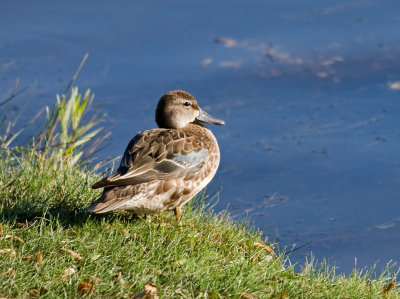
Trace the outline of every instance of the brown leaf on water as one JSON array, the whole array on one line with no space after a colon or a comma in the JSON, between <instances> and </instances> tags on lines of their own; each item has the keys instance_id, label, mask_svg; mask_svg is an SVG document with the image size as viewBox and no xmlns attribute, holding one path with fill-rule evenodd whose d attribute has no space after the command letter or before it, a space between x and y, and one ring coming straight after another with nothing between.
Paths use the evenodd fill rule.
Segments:
<instances>
[{"instance_id":1,"label":"brown leaf on water","mask_svg":"<svg viewBox=\"0 0 400 299\"><path fill-rule=\"evenodd\" d=\"M92 291L93 287L93 285L89 283L85 282L82 282L78 284L78 293L82 296L86 295L87 294Z\"/></svg>"},{"instance_id":2,"label":"brown leaf on water","mask_svg":"<svg viewBox=\"0 0 400 299\"><path fill-rule=\"evenodd\" d=\"M78 260L82 260L85 259L76 252L70 249L66 248L60 248L60 250L70 254L73 259Z\"/></svg>"},{"instance_id":3,"label":"brown leaf on water","mask_svg":"<svg viewBox=\"0 0 400 299\"><path fill-rule=\"evenodd\" d=\"M272 249L263 242L262 241L258 241L253 244L254 245L260 247L266 250L274 257L276 257L276 255Z\"/></svg>"},{"instance_id":4,"label":"brown leaf on water","mask_svg":"<svg viewBox=\"0 0 400 299\"><path fill-rule=\"evenodd\" d=\"M390 282L392 283L389 283L382 288L380 293L384 295L385 294L389 293L395 286L396 284L394 282Z\"/></svg>"},{"instance_id":5,"label":"brown leaf on water","mask_svg":"<svg viewBox=\"0 0 400 299\"><path fill-rule=\"evenodd\" d=\"M157 290L158 292L157 286L151 283L146 283L146 285L144 287L144 291L134 296L136 297L133 298L138 299L158 299Z\"/></svg>"}]
</instances>

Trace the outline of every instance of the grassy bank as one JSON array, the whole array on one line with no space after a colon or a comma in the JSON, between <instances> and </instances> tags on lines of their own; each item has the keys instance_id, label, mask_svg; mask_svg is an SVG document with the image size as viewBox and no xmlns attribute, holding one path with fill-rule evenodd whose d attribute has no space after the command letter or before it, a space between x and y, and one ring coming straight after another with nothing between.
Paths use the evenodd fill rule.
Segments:
<instances>
[{"instance_id":1,"label":"grassy bank","mask_svg":"<svg viewBox=\"0 0 400 299\"><path fill-rule=\"evenodd\" d=\"M295 273L290 267L284 266L284 256L273 257L262 245L259 234L239 224L232 222L224 215L217 215L201 208L201 204L189 206L184 210L182 227L177 226L172 213L164 213L151 218L151 222L145 219L113 214L99 216L86 213L87 204L99 194L89 187L98 177L82 166L71 165L69 158L45 159L33 149L20 151L4 150L1 159L0 188L1 210L0 255L0 296L9 298L38 296L53 297L77 297L81 295L130 298L143 292L146 284L151 283L161 297L205 297L218 298L223 297L264 298L323 298L372 298L383 295L393 297L399 296L400 292L391 282L391 275L387 273L376 279L356 272L345 278L326 268L315 269L311 264L300 273Z\"/></svg>"},{"instance_id":2,"label":"grassy bank","mask_svg":"<svg viewBox=\"0 0 400 299\"><path fill-rule=\"evenodd\" d=\"M163 213L152 217L151 221L136 217L116 214L94 215L87 212L85 207L100 194L89 187L100 177L82 163L83 152L82 145L93 137L99 130L89 123L84 124L80 121L85 109L76 91L71 103L63 97L48 116L46 124L37 138L44 146L38 146L37 142L18 148L10 148L12 133L3 134L0 163L0 297L15 298L41 297L54 298L58 297L69 298L88 296L111 298L138 298L159 296L165 298L223 298L227 297L248 298L353 298L400 297L400 292L392 278L395 274L388 271L378 277L372 277L371 273L355 271L350 276L335 275L334 270L326 266L307 265L300 273L296 273L288 264L284 255L275 256L261 238L261 234L243 225L230 221L226 214L217 215L204 208L204 202L200 196L185 207L181 226L177 225L172 213Z\"/></svg>"}]
</instances>

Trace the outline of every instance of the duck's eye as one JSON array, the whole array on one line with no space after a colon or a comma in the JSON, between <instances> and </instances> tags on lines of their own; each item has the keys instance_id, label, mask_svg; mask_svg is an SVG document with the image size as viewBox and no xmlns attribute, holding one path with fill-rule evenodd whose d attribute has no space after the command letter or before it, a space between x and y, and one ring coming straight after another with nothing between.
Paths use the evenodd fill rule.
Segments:
<instances>
[{"instance_id":1,"label":"duck's eye","mask_svg":"<svg viewBox=\"0 0 400 299\"><path fill-rule=\"evenodd\" d=\"M184 105L185 106L187 107L191 105L191 103L189 102L185 102Z\"/></svg>"}]
</instances>

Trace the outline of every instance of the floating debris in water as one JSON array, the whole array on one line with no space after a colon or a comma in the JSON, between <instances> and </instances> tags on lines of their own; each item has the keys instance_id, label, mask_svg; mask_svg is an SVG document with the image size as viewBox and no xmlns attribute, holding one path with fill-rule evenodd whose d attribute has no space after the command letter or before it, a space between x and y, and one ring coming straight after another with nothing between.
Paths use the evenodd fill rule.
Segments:
<instances>
[{"instance_id":1,"label":"floating debris in water","mask_svg":"<svg viewBox=\"0 0 400 299\"><path fill-rule=\"evenodd\" d=\"M211 64L212 64L212 60L211 58L207 58L203 60L201 64L202 67L206 67Z\"/></svg>"},{"instance_id":2,"label":"floating debris in water","mask_svg":"<svg viewBox=\"0 0 400 299\"><path fill-rule=\"evenodd\" d=\"M241 62L239 61L221 61L219 64L220 67L227 68L237 68L241 66Z\"/></svg>"},{"instance_id":3,"label":"floating debris in water","mask_svg":"<svg viewBox=\"0 0 400 299\"><path fill-rule=\"evenodd\" d=\"M225 37L219 37L215 39L214 42L217 43L223 44L226 47L234 47L236 45L236 41L234 39Z\"/></svg>"},{"instance_id":4,"label":"floating debris in water","mask_svg":"<svg viewBox=\"0 0 400 299\"><path fill-rule=\"evenodd\" d=\"M396 81L394 82L389 82L388 85L389 89L394 90L400 90L400 81Z\"/></svg>"},{"instance_id":5,"label":"floating debris in water","mask_svg":"<svg viewBox=\"0 0 400 299\"><path fill-rule=\"evenodd\" d=\"M327 78L329 76L327 72L321 71L322 72L318 72L316 73L317 77L322 78Z\"/></svg>"},{"instance_id":6,"label":"floating debris in water","mask_svg":"<svg viewBox=\"0 0 400 299\"><path fill-rule=\"evenodd\" d=\"M325 59L320 62L320 65L328 67L332 65L337 62L343 62L344 60L345 59L341 56L336 56L326 59Z\"/></svg>"},{"instance_id":7,"label":"floating debris in water","mask_svg":"<svg viewBox=\"0 0 400 299\"><path fill-rule=\"evenodd\" d=\"M273 62L275 61L274 53L274 49L272 44L269 44L269 45L266 51L265 50L265 54L270 61Z\"/></svg>"},{"instance_id":8,"label":"floating debris in water","mask_svg":"<svg viewBox=\"0 0 400 299\"><path fill-rule=\"evenodd\" d=\"M374 228L379 229L387 229L395 226L397 224L395 223L389 223L385 224L375 225Z\"/></svg>"}]
</instances>

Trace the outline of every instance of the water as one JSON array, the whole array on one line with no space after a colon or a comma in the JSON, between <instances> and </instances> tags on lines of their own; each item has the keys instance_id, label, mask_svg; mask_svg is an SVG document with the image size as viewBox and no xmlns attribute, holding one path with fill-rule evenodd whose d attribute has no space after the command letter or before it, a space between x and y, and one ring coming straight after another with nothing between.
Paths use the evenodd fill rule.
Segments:
<instances>
[{"instance_id":1,"label":"water","mask_svg":"<svg viewBox=\"0 0 400 299\"><path fill-rule=\"evenodd\" d=\"M77 83L80 89L92 88L96 95L95 103L104 110L113 124L111 145L99 154L99 158L120 156L131 137L141 130L154 127L154 108L161 94L173 89L183 89L193 93L204 108L227 122L226 127L211 127L219 141L222 154L220 170L208 188L210 194L222 189L216 211L229 207L233 219L248 218L252 224L265 231L270 240L279 239L281 246L306 245L292 254L292 261L302 264L311 252L320 260L326 258L336 263L340 272L351 272L356 256L358 267L371 266L379 259L378 270L390 260L400 262L400 159L399 155L400 63L400 4L396 1L371 0L323 2L324 1L203 1L199 2L179 1L121 1L112 4L108 1L64 2L44 1L37 3L26 1L0 2L0 99L6 99L18 76L22 87L36 82L29 109L34 111L55 100L55 94L63 91L84 54L89 51L90 55Z\"/></svg>"}]
</instances>

